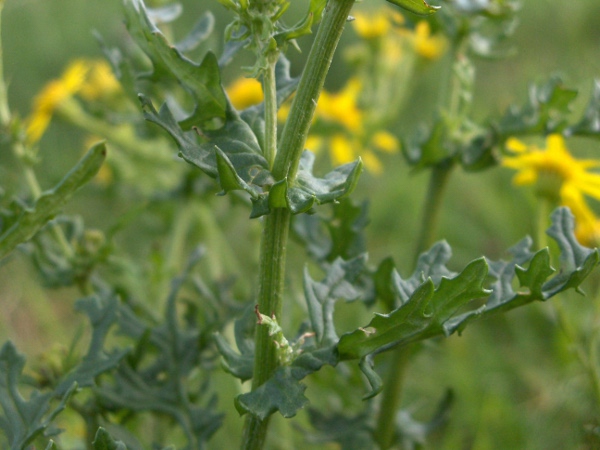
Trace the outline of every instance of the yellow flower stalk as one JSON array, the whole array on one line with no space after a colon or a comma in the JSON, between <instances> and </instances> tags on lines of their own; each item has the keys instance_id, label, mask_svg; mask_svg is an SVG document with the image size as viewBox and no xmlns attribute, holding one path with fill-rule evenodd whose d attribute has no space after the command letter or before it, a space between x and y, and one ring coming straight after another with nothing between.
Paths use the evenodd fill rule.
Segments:
<instances>
[{"instance_id":1,"label":"yellow flower stalk","mask_svg":"<svg viewBox=\"0 0 600 450\"><path fill-rule=\"evenodd\" d=\"M528 145L517 139L511 138L506 141L506 148L514 154L503 159L502 165L518 171L513 180L515 185L536 185L537 194L549 201L562 204L569 207L577 219L577 234L582 242L590 243L598 234L598 221L586 201L586 196L600 201L600 174L589 170L600 167L600 160L579 160L573 157L566 147L563 136L556 134L551 134L546 139L546 147L542 149L532 145Z\"/></svg>"}]
</instances>

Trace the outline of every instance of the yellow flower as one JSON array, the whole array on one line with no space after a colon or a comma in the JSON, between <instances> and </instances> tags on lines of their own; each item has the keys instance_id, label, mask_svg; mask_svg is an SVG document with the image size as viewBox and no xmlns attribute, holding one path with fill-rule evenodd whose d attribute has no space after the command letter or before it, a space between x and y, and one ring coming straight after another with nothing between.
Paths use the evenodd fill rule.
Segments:
<instances>
[{"instance_id":1,"label":"yellow flower","mask_svg":"<svg viewBox=\"0 0 600 450\"><path fill-rule=\"evenodd\" d=\"M233 106L238 110L242 110L259 103L263 101L263 96L262 87L259 81L254 78L239 78L226 88L226 91Z\"/></svg>"},{"instance_id":2,"label":"yellow flower","mask_svg":"<svg viewBox=\"0 0 600 450\"><path fill-rule=\"evenodd\" d=\"M90 67L87 78L81 87L79 94L86 100L91 101L98 100L121 92L121 87L114 75L111 66L104 60L90 61Z\"/></svg>"},{"instance_id":3,"label":"yellow flower","mask_svg":"<svg viewBox=\"0 0 600 450\"><path fill-rule=\"evenodd\" d=\"M324 147L328 148L331 160L336 165L349 163L355 160L360 156L367 170L375 174L380 174L383 170L383 166L375 152L396 153L399 149L398 139L390 133L385 131L379 131L369 135L365 129L365 115L358 105L358 98L362 87L358 79L351 79L342 90L337 93L322 92L317 105L315 117L316 129L324 130L325 136L315 136L314 131L309 137L306 143L307 148L317 152ZM328 137L328 129L331 134L331 129L335 130L332 135Z\"/></svg>"},{"instance_id":4,"label":"yellow flower","mask_svg":"<svg viewBox=\"0 0 600 450\"><path fill-rule=\"evenodd\" d=\"M427 21L419 21L413 30L403 27L405 21L403 16L399 13L386 8L371 14L355 13L355 19L352 23L357 34L364 39L382 41L384 48L384 54L389 60L390 56L398 57L401 53L400 49L404 41L413 49L415 53L425 59L432 60L438 59L444 52L447 46L445 38L440 35L432 35L430 26Z\"/></svg>"},{"instance_id":5,"label":"yellow flower","mask_svg":"<svg viewBox=\"0 0 600 450\"><path fill-rule=\"evenodd\" d=\"M357 100L359 96L361 88L361 84L358 79L354 78L349 80L345 87L337 93L331 94L326 91L322 91L317 104L317 114L320 119L342 125L350 130L354 130L360 127L363 120L363 113L358 107Z\"/></svg>"},{"instance_id":6,"label":"yellow flower","mask_svg":"<svg viewBox=\"0 0 600 450\"><path fill-rule=\"evenodd\" d=\"M404 23L404 17L398 12L387 9L370 14L365 14L358 12L354 15L354 20L352 23L357 34L365 39L376 39L384 37L390 32L394 24L398 25Z\"/></svg>"},{"instance_id":7,"label":"yellow flower","mask_svg":"<svg viewBox=\"0 0 600 450\"><path fill-rule=\"evenodd\" d=\"M567 149L563 137L558 134L550 134L546 140L546 148L542 149L528 145L514 138L507 139L506 148L514 153L514 156L505 157L502 162L504 166L518 171L512 181L517 185L526 185L535 184L538 194L569 207L575 216L577 221L576 234L582 243L597 241L600 229L598 221L586 201L586 196L600 200L600 173L591 172L589 169L600 167L600 160L579 160L574 158Z\"/></svg>"},{"instance_id":8,"label":"yellow flower","mask_svg":"<svg viewBox=\"0 0 600 450\"><path fill-rule=\"evenodd\" d=\"M83 60L76 60L70 64L60 78L52 81L46 85L42 91L37 95L34 101L33 112L26 122L28 123L26 133L28 145L36 144L44 133L56 109L66 100L70 98L79 91L84 83L87 74L89 70L89 64Z\"/></svg>"},{"instance_id":9,"label":"yellow flower","mask_svg":"<svg viewBox=\"0 0 600 450\"><path fill-rule=\"evenodd\" d=\"M528 146L519 140L512 138L506 142L506 148L514 152L515 156L504 158L502 165L519 171L514 178L514 183L518 185L532 184L538 182L543 174L545 179L552 178L560 183L558 193L562 198L565 190L574 189L584 194L600 200L600 174L587 171L591 168L600 167L600 161L594 160L576 160L567 150L562 136L557 134L547 136L545 149L540 149L534 146Z\"/></svg>"},{"instance_id":10,"label":"yellow flower","mask_svg":"<svg viewBox=\"0 0 600 450\"><path fill-rule=\"evenodd\" d=\"M412 40L416 53L425 59L432 60L438 59L444 52L446 48L446 41L441 35L432 35L429 23L425 21L419 21L416 26Z\"/></svg>"}]
</instances>

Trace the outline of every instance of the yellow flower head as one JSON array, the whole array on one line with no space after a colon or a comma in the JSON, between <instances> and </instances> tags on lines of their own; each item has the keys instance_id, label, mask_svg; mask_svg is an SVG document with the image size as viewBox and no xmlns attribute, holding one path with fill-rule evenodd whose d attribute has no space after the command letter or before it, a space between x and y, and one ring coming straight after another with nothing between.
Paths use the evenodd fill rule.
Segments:
<instances>
[{"instance_id":1,"label":"yellow flower head","mask_svg":"<svg viewBox=\"0 0 600 450\"><path fill-rule=\"evenodd\" d=\"M76 60L70 64L60 78L47 84L34 100L33 112L27 121L28 125L26 131L27 141L30 145L38 142L41 137L47 128L54 112L61 103L70 98L79 91L84 83L87 74L89 70L89 64L83 60Z\"/></svg>"},{"instance_id":2,"label":"yellow flower head","mask_svg":"<svg viewBox=\"0 0 600 450\"><path fill-rule=\"evenodd\" d=\"M545 149L540 149L534 146L529 146L514 138L509 139L506 143L506 148L516 154L503 159L502 165L518 171L513 180L515 184L520 185L533 184L539 181L541 177L548 178L553 178L559 182L559 193L562 197L564 189L575 189L584 194L600 200L600 174L588 171L591 168L600 167L600 161L594 160L577 160L567 150L562 136L557 134L547 136Z\"/></svg>"},{"instance_id":3,"label":"yellow flower head","mask_svg":"<svg viewBox=\"0 0 600 450\"><path fill-rule=\"evenodd\" d=\"M404 24L404 18L401 14L389 9L384 9L371 14L365 14L358 11L354 16L354 20L352 24L357 34L363 38L369 40L378 39L387 36L392 29L393 25Z\"/></svg>"},{"instance_id":4,"label":"yellow flower head","mask_svg":"<svg viewBox=\"0 0 600 450\"><path fill-rule=\"evenodd\" d=\"M263 101L263 96L262 87L259 81L254 78L239 78L226 88L226 91L233 106L238 110L242 110L259 103Z\"/></svg>"},{"instance_id":5,"label":"yellow flower head","mask_svg":"<svg viewBox=\"0 0 600 450\"><path fill-rule=\"evenodd\" d=\"M503 158L502 165L518 171L512 181L517 185L525 185L536 184L538 193L569 207L575 216L577 221L576 233L581 242L586 243L597 240L600 229L598 221L586 201L585 196L600 200L600 173L591 172L589 169L600 167L600 161L594 160L577 160L567 150L563 137L557 133L547 136L546 143L546 148L542 149L528 145L514 138L507 139L506 148L515 155Z\"/></svg>"}]
</instances>

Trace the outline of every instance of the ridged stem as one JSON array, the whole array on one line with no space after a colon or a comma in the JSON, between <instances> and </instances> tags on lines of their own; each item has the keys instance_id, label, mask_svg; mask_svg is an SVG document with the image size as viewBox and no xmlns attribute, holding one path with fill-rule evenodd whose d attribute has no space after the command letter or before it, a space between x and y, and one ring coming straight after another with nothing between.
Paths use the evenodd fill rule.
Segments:
<instances>
[{"instance_id":1,"label":"ridged stem","mask_svg":"<svg viewBox=\"0 0 600 450\"><path fill-rule=\"evenodd\" d=\"M300 159L316 107L317 102L344 26L355 0L329 0L309 55L282 134L279 147L274 159L273 174L278 181L287 177L289 184L295 179ZM258 310L263 314L281 317L285 267L285 259L291 214L288 209L276 208L266 217L262 236L260 256ZM271 377L279 365L272 337L269 337L267 328L258 326L255 337L255 357L252 390L257 389ZM243 450L258 450L263 448L267 436L268 418L264 420L249 414L245 424L242 446ZM266 136L271 132L266 129Z\"/></svg>"}]
</instances>

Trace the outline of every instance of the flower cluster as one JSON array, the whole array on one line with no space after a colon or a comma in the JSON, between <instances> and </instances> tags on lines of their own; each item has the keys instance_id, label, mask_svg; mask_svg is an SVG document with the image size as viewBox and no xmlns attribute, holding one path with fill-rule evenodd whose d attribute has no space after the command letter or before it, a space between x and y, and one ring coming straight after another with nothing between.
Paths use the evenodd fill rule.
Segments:
<instances>
[{"instance_id":1,"label":"flower cluster","mask_svg":"<svg viewBox=\"0 0 600 450\"><path fill-rule=\"evenodd\" d=\"M546 148L541 149L533 145L528 145L514 138L507 140L506 147L513 155L504 158L502 162L504 166L518 171L513 180L516 185L535 185L537 195L556 204L568 206L576 217L577 223L576 235L582 244L595 245L600 241L600 222L589 205L587 198L600 200L600 173L591 172L590 169L600 168L600 160L579 160L574 158L568 150L561 134L551 134L546 139Z\"/></svg>"}]
</instances>

